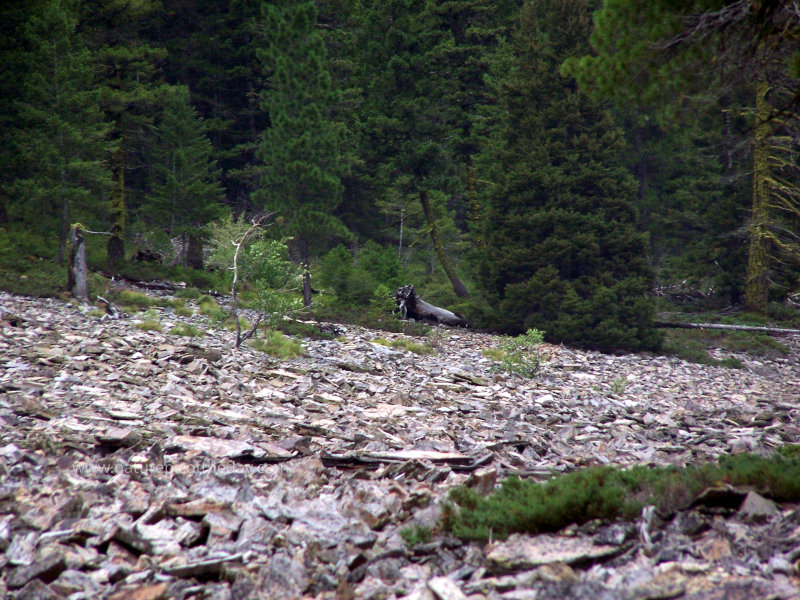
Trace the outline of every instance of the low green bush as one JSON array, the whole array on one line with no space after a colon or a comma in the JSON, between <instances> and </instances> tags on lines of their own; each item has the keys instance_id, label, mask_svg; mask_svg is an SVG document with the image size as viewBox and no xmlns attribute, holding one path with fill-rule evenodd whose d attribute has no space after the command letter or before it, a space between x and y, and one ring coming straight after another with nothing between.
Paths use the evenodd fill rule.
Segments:
<instances>
[{"instance_id":1,"label":"low green bush","mask_svg":"<svg viewBox=\"0 0 800 600\"><path fill-rule=\"evenodd\" d=\"M525 377L531 377L538 371L540 363L539 347L543 339L543 335L539 330L530 329L524 334L513 338L504 336L501 340L501 347L497 349L486 349L482 351L484 355L496 361L495 370L503 371Z\"/></svg>"},{"instance_id":2,"label":"low green bush","mask_svg":"<svg viewBox=\"0 0 800 600\"><path fill-rule=\"evenodd\" d=\"M680 468L675 467L653 468L640 466L624 469L609 467L594 467L555 477L542 483L511 477L485 499L471 489L463 486L453 489L443 514L443 529L462 539L485 540L491 537L504 538L514 532L533 534L558 530L572 523L579 524L595 520L634 519L645 505L654 505L663 516L687 508L705 489L726 484L753 489L766 496L780 502L794 502L800 500L800 453L793 450L766 457L744 454L722 457L718 463L710 463Z\"/></svg>"}]
</instances>

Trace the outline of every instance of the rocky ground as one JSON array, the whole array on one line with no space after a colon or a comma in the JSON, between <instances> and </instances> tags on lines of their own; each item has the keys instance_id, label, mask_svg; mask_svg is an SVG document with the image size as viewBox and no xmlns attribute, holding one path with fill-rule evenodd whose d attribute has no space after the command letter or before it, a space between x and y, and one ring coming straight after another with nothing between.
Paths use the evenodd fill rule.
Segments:
<instances>
[{"instance_id":1,"label":"rocky ground","mask_svg":"<svg viewBox=\"0 0 800 600\"><path fill-rule=\"evenodd\" d=\"M414 525L435 526L448 490L465 482L485 492L508 473L534 478L596 464L682 465L742 450L769 453L775 446L800 442L800 339L783 339L793 350L784 358L756 360L741 354L742 370L698 365L667 357L639 355L611 356L544 345L544 366L533 380L495 373L481 349L498 345L495 337L466 330L448 330L432 355L417 355L374 343L377 332L342 325L338 340L304 341L305 356L280 362L250 348L232 349L233 332L216 329L201 316L178 317L169 309L155 309L165 331L178 321L192 321L208 330L203 338L188 338L135 328L136 316L105 321L73 303L0 295L0 597L21 599L98 598L145 600L203 598L480 599L800 599L800 509L749 494L727 510L701 504L664 522L646 512L638 523L591 524L550 535L518 536L482 545L439 536L410 550L399 531Z\"/></svg>"}]
</instances>

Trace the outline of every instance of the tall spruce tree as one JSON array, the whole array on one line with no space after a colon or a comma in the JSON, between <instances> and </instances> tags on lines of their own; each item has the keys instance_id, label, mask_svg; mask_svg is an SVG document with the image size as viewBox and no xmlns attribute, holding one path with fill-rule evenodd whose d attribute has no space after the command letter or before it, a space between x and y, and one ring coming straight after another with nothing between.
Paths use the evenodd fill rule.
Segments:
<instances>
[{"instance_id":1,"label":"tall spruce tree","mask_svg":"<svg viewBox=\"0 0 800 600\"><path fill-rule=\"evenodd\" d=\"M127 219L129 213L135 213L145 200L148 171L148 152L152 145L153 122L159 112L161 92L167 86L161 79L159 70L166 53L162 48L152 46L142 32L160 8L160 3L153 0L140 0L135 2L81 3L79 29L95 59L95 86L100 91L99 103L109 121L114 124L111 136L117 144L117 149L112 158L111 167L114 183L110 195L106 197L111 234L107 246L109 267L113 270L124 257Z\"/></svg>"},{"instance_id":2,"label":"tall spruce tree","mask_svg":"<svg viewBox=\"0 0 800 600\"><path fill-rule=\"evenodd\" d=\"M400 205L410 198L419 203L426 222L431 244L456 294L462 298L469 295L448 255L442 230L452 218L447 203L460 185L452 157L457 134L447 121L450 111L441 104L442 99L454 96L459 82L444 75L444 68L434 51L447 34L431 26L431 17L425 4L409 0L387 0L371 2L362 35L362 53L372 59L365 70L364 99L361 122L361 150L367 170L371 172L371 184L380 196L400 199Z\"/></svg>"},{"instance_id":3,"label":"tall spruce tree","mask_svg":"<svg viewBox=\"0 0 800 600\"><path fill-rule=\"evenodd\" d=\"M202 227L220 214L222 190L219 180L219 172L212 157L212 146L206 135L204 124L189 101L189 90L184 86L177 86L165 96L162 116L157 125L157 143L152 158L154 164L151 183L151 194L143 210L150 218L151 222L165 226L171 236L179 235L184 239L185 261L188 266L202 269Z\"/></svg>"},{"instance_id":4,"label":"tall spruce tree","mask_svg":"<svg viewBox=\"0 0 800 600\"><path fill-rule=\"evenodd\" d=\"M107 163L113 146L108 140L110 129L98 107L98 91L93 85L93 58L77 31L78 3L68 0L39 0L30 7L22 36L23 46L19 59L24 68L20 95L14 103L16 120L10 135L20 172L7 188L13 200L9 210L13 217L29 223L40 231L52 225L59 239L58 259L64 260L70 223L96 212L91 205L94 198L109 189L110 177Z\"/></svg>"},{"instance_id":5,"label":"tall spruce tree","mask_svg":"<svg viewBox=\"0 0 800 600\"><path fill-rule=\"evenodd\" d=\"M634 182L620 160L625 148L622 133L605 109L578 91L574 82L559 75L560 63L567 57L586 50L594 2L589 0L535 0L527 2L520 12L519 23L509 43L500 47L489 79L497 102L488 108L493 131L479 160L483 178L491 178L495 184L488 187L485 230L486 249L481 258L479 270L505 330L516 333L535 327L545 331L550 339L598 349L650 349L659 345L659 337L652 327L653 308L645 296L653 280L647 262L644 236L636 230L633 204Z\"/></svg>"},{"instance_id":6,"label":"tall spruce tree","mask_svg":"<svg viewBox=\"0 0 800 600\"><path fill-rule=\"evenodd\" d=\"M291 248L302 264L304 271L303 295L306 307L311 305L310 259L332 236L349 237L349 231L334 214L342 194L341 126L330 117L330 110L338 100L326 63L326 50L321 36L316 27L316 8L313 1L302 2L284 1L262 3L262 38L264 47L257 53L265 72L267 84L261 95L261 106L269 115L270 125L263 133L257 156L263 164L260 188L253 195L254 202L268 211L274 212L284 231L292 237Z\"/></svg>"}]
</instances>

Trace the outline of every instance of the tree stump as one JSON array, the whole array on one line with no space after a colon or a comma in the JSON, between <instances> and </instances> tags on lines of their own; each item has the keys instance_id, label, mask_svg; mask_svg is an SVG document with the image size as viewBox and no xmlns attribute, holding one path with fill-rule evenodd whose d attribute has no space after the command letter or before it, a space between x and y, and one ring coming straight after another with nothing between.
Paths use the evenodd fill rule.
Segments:
<instances>
[{"instance_id":1,"label":"tree stump","mask_svg":"<svg viewBox=\"0 0 800 600\"><path fill-rule=\"evenodd\" d=\"M83 303L88 303L89 299L88 295L86 249L82 228L80 224L74 224L70 234L70 249L68 269L68 289L72 294L75 299Z\"/></svg>"}]
</instances>

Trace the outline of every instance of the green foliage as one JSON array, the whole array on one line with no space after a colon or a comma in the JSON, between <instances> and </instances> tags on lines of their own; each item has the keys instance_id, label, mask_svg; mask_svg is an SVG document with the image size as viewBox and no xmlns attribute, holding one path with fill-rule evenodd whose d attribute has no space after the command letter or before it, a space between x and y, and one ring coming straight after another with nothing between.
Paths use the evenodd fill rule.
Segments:
<instances>
[{"instance_id":1,"label":"green foliage","mask_svg":"<svg viewBox=\"0 0 800 600\"><path fill-rule=\"evenodd\" d=\"M123 311L135 311L150 308L159 304L159 300L155 298L142 293L131 290L122 290L118 292L110 294L113 300L122 307Z\"/></svg>"},{"instance_id":2,"label":"green foliage","mask_svg":"<svg viewBox=\"0 0 800 600\"><path fill-rule=\"evenodd\" d=\"M41 0L32 5L21 28L18 66L22 82L13 106L13 120L7 141L13 144L16 174L3 191L10 195L9 216L59 240L59 258L64 260L69 224L80 218L90 217L89 222L96 223L94 198L109 191L110 177L107 162L114 145L109 139L110 126L98 106L99 90L93 83L94 73L93 57L78 29L79 17L77 3L57 0Z\"/></svg>"},{"instance_id":3,"label":"green foliage","mask_svg":"<svg viewBox=\"0 0 800 600\"><path fill-rule=\"evenodd\" d=\"M190 299L195 300L199 298L202 294L197 288L191 287L179 289L175 292L175 296L178 298Z\"/></svg>"},{"instance_id":4,"label":"green foliage","mask_svg":"<svg viewBox=\"0 0 800 600\"><path fill-rule=\"evenodd\" d=\"M381 337L371 340L375 343L389 347L399 349L421 355L429 354L433 354L433 349L431 346L419 344L405 338L398 338L391 340Z\"/></svg>"},{"instance_id":5,"label":"green foliage","mask_svg":"<svg viewBox=\"0 0 800 600\"><path fill-rule=\"evenodd\" d=\"M312 253L333 236L351 237L346 228L334 213L341 198L343 187L340 178L344 173L345 165L340 158L343 133L341 125L331 118L331 111L338 100L338 91L333 87L326 60L326 51L320 31L316 26L317 13L314 1L261 2L263 18L258 22L261 48L256 52L265 74L265 87L260 96L261 108L269 114L270 126L263 131L257 155L261 163L261 185L253 194L253 201L267 211L276 214L284 232L291 237L307 275Z\"/></svg>"},{"instance_id":6,"label":"green foliage","mask_svg":"<svg viewBox=\"0 0 800 600\"><path fill-rule=\"evenodd\" d=\"M215 299L206 295L202 295L197 301L198 309L200 314L207 316L215 323L222 323L227 319L228 313L219 305Z\"/></svg>"},{"instance_id":7,"label":"green foliage","mask_svg":"<svg viewBox=\"0 0 800 600\"><path fill-rule=\"evenodd\" d=\"M268 354L271 356L282 359L287 359L294 358L303 354L303 350L302 345L298 342L289 338L279 331L273 330L266 330L265 337L248 340L248 344L254 349Z\"/></svg>"},{"instance_id":8,"label":"green foliage","mask_svg":"<svg viewBox=\"0 0 800 600\"><path fill-rule=\"evenodd\" d=\"M621 376L612 380L611 385L611 390L614 395L620 395L624 393L628 386L628 378Z\"/></svg>"},{"instance_id":9,"label":"green foliage","mask_svg":"<svg viewBox=\"0 0 800 600\"><path fill-rule=\"evenodd\" d=\"M620 158L626 153L622 133L606 109L577 91L572 82L558 76L559 65L566 57L586 50L593 3L540 0L526 4L520 14L520 26L509 43L500 47L490 75L491 88L497 105L487 109L494 123L478 162L493 184L486 189L487 214L484 223L485 250L479 254L479 275L489 295L489 304L498 306L499 324L511 334L534 328L546 330L550 340L603 350L658 348L661 335L652 328L654 310L646 295L654 278L647 263L644 237L636 229L636 214L632 205L633 183Z\"/></svg>"},{"instance_id":10,"label":"green foliage","mask_svg":"<svg viewBox=\"0 0 800 600\"><path fill-rule=\"evenodd\" d=\"M134 324L135 328L145 331L153 331L162 332L163 328L160 322L155 320L149 319Z\"/></svg>"},{"instance_id":11,"label":"green foliage","mask_svg":"<svg viewBox=\"0 0 800 600\"><path fill-rule=\"evenodd\" d=\"M219 174L212 157L212 147L206 135L204 124L189 101L189 90L184 86L177 86L165 92L162 115L158 124L158 139L152 157L151 194L142 211L150 223L165 226L170 235L197 235L203 226L219 216L221 209L219 202L222 196L222 190L218 180Z\"/></svg>"},{"instance_id":12,"label":"green foliage","mask_svg":"<svg viewBox=\"0 0 800 600\"><path fill-rule=\"evenodd\" d=\"M433 533L430 527L419 525L413 525L401 529L399 533L411 551L415 546L432 541Z\"/></svg>"},{"instance_id":13,"label":"green foliage","mask_svg":"<svg viewBox=\"0 0 800 600\"><path fill-rule=\"evenodd\" d=\"M500 349L484 349L482 354L498 362L495 369L524 377L532 377L538 371L540 362L539 346L543 340L543 333L534 329L530 329L524 334L513 338L509 337L502 338Z\"/></svg>"},{"instance_id":14,"label":"green foliage","mask_svg":"<svg viewBox=\"0 0 800 600\"><path fill-rule=\"evenodd\" d=\"M370 240L355 258L341 243L325 255L320 262L320 282L336 294L336 304L365 307L370 306L379 311L392 310L395 304L388 298L402 283L403 271L400 262L394 249L381 246Z\"/></svg>"},{"instance_id":15,"label":"green foliage","mask_svg":"<svg viewBox=\"0 0 800 600\"><path fill-rule=\"evenodd\" d=\"M326 340L330 340L337 339L335 335L321 330L317 325L303 322L292 319L282 319L276 323L271 324L272 327L288 335L309 339Z\"/></svg>"},{"instance_id":16,"label":"green foliage","mask_svg":"<svg viewBox=\"0 0 800 600\"><path fill-rule=\"evenodd\" d=\"M256 292L250 306L268 316L269 324L273 327L285 317L301 308L301 301L296 292L299 286L299 268L289 260L286 240L274 240L258 239L248 246L244 258L244 275Z\"/></svg>"},{"instance_id":17,"label":"green foliage","mask_svg":"<svg viewBox=\"0 0 800 600\"><path fill-rule=\"evenodd\" d=\"M185 323L179 323L170 329L169 334L178 336L191 337L202 337L206 334L204 331L198 328L193 325Z\"/></svg>"},{"instance_id":18,"label":"green foliage","mask_svg":"<svg viewBox=\"0 0 800 600\"><path fill-rule=\"evenodd\" d=\"M654 505L661 514L667 515L686 508L706 488L726 484L748 487L780 502L800 500L800 457L791 451L786 451L791 457L776 455L768 458L745 454L722 457L718 464L709 463L683 468L652 468L639 466L626 469L595 467L555 477L543 483L510 478L485 499L469 488L462 487L452 490L450 498L458 507L451 505L444 511L444 529L463 539L485 540L489 538L504 538L514 532L534 534L558 530L572 523L580 524L596 519L610 521L620 518L631 519L636 517L644 505Z\"/></svg>"}]
</instances>

